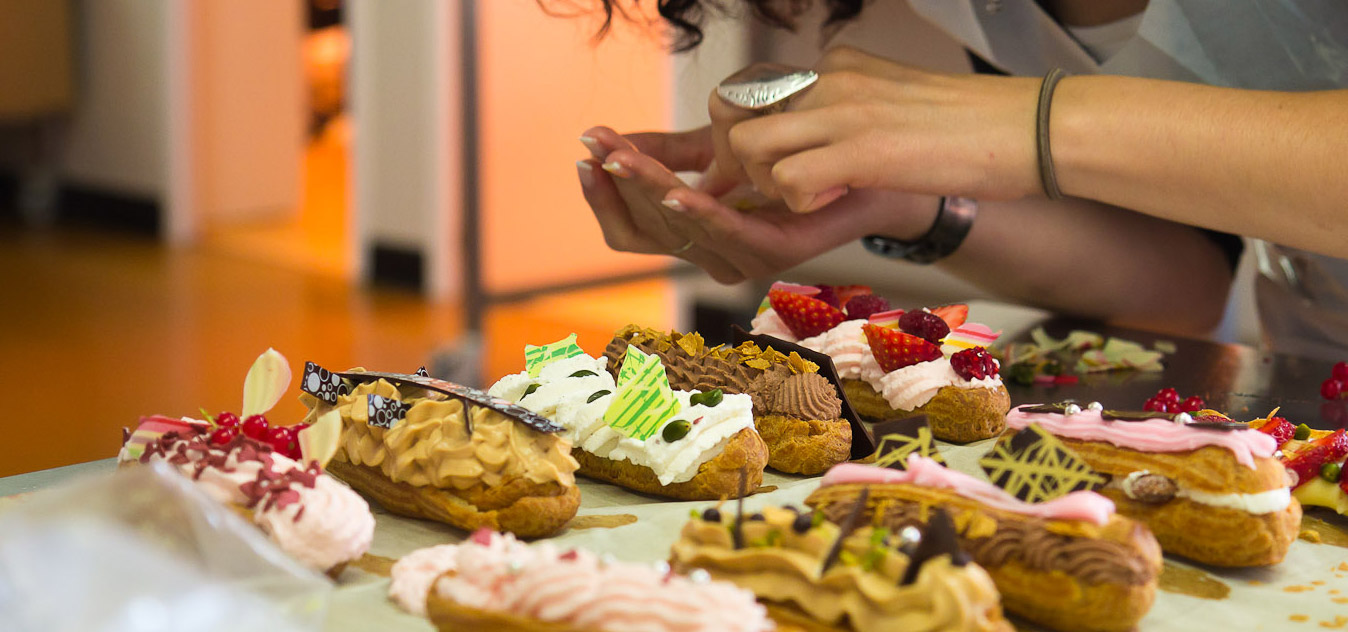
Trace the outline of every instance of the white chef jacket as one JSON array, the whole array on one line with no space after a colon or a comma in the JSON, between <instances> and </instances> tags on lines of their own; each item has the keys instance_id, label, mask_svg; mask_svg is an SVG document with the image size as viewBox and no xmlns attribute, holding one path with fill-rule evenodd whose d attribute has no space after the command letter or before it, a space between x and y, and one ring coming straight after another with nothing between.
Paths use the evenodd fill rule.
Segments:
<instances>
[{"instance_id":1,"label":"white chef jacket","mask_svg":"<svg viewBox=\"0 0 1348 632\"><path fill-rule=\"evenodd\" d=\"M1099 73L1196 82L1228 87L1298 91L1348 88L1348 0L1150 0L1134 35L1108 59L1097 60L1032 0L907 0L914 11L942 29L994 66L1014 75L1042 75L1056 65L1074 74ZM1348 261L1248 238L1257 259L1256 295L1265 341L1273 351L1338 360L1348 359ZM1275 208L1269 213L1296 213L1295 208ZM1344 179L1324 186L1348 186L1347 173Z\"/></svg>"}]
</instances>

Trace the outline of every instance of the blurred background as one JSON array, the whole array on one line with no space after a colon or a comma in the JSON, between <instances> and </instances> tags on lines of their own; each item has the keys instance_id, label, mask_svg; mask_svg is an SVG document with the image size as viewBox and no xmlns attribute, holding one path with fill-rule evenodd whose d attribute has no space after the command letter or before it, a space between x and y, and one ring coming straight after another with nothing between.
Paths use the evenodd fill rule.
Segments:
<instances>
[{"instance_id":1,"label":"blurred background","mask_svg":"<svg viewBox=\"0 0 1348 632\"><path fill-rule=\"evenodd\" d=\"M286 354L298 375L303 363L409 372L424 365L436 375L483 387L523 366L523 347L579 333L582 346L597 355L617 328L631 322L659 328L701 329L715 339L732 322L747 323L767 283L722 287L668 258L610 252L579 192L574 162L587 155L577 136L599 123L624 131L689 128L706 123L705 96L720 79L754 60L811 64L824 47L815 19L793 34L766 29L734 14L709 24L706 43L691 54L673 55L653 15L635 14L597 42L600 19L589 0L544 0L552 16L534 0L0 0L0 378L12 394L4 400L0 477L116 455L123 427L145 414L193 415L239 410L243 377L255 356L271 346ZM783 276L800 282L869 283L901 306L981 298L977 290L928 267L880 264L854 244ZM849 25L833 39L913 64L953 71L969 69L962 48L897 2L875 2L866 11L906 14ZM270 414L273 423L294 424L304 412L292 397ZM1248 325L1230 325L1225 337L1254 339Z\"/></svg>"}]
</instances>

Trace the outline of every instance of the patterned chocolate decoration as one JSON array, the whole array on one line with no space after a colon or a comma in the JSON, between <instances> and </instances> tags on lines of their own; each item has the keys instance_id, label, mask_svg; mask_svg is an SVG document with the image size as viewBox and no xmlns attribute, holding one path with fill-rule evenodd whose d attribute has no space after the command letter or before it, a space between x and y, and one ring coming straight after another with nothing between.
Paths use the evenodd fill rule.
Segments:
<instances>
[{"instance_id":1,"label":"patterned chocolate decoration","mask_svg":"<svg viewBox=\"0 0 1348 632\"><path fill-rule=\"evenodd\" d=\"M1035 424L1031 424L1007 441L999 441L979 462L991 481L1025 502L1043 502L1063 496L1073 491L1093 489L1106 483L1104 477L1095 472L1079 457L1057 438Z\"/></svg>"},{"instance_id":2,"label":"patterned chocolate decoration","mask_svg":"<svg viewBox=\"0 0 1348 632\"><path fill-rule=\"evenodd\" d=\"M417 369L417 371L413 374L417 376L429 378L430 374L424 365Z\"/></svg>"},{"instance_id":3,"label":"patterned chocolate decoration","mask_svg":"<svg viewBox=\"0 0 1348 632\"><path fill-rule=\"evenodd\" d=\"M905 470L908 456L913 453L930 458L945 465L945 461L936 447L926 415L915 416L873 424L874 434L879 443L876 454L875 466Z\"/></svg>"},{"instance_id":4,"label":"patterned chocolate decoration","mask_svg":"<svg viewBox=\"0 0 1348 632\"><path fill-rule=\"evenodd\" d=\"M955 527L951 518L943 509L933 508L921 538L910 558L909 564L899 584L908 586L916 580L922 566L928 561L941 555L950 555L952 565L961 567L968 563L970 557L959 548Z\"/></svg>"},{"instance_id":5,"label":"patterned chocolate decoration","mask_svg":"<svg viewBox=\"0 0 1348 632\"><path fill-rule=\"evenodd\" d=\"M841 402L841 416L849 422L852 432L851 459L863 459L875 451L876 446L871 433L852 407L842 385L841 380L830 356L773 336L761 334L753 334L736 325L732 327L732 343L737 346L749 340L762 348L771 348L784 354L796 353L802 358L818 365L820 374L832 384Z\"/></svg>"},{"instance_id":6,"label":"patterned chocolate decoration","mask_svg":"<svg viewBox=\"0 0 1348 632\"><path fill-rule=\"evenodd\" d=\"M301 382L301 390L330 405L335 405L338 401L342 384L341 377L310 361L305 363L304 373Z\"/></svg>"},{"instance_id":7,"label":"patterned chocolate decoration","mask_svg":"<svg viewBox=\"0 0 1348 632\"><path fill-rule=\"evenodd\" d=\"M367 413L369 425L385 428L391 428L399 421L403 420L411 406L396 399L386 398L379 395L372 394L367 397Z\"/></svg>"},{"instance_id":8,"label":"patterned chocolate decoration","mask_svg":"<svg viewBox=\"0 0 1348 632\"><path fill-rule=\"evenodd\" d=\"M540 432L549 433L560 433L563 427L548 419L510 401L490 395L482 390L434 378L405 374L363 371L338 373L339 377L362 383L383 379L396 385L413 385L450 396L469 404L490 409L502 414L518 422L523 423ZM471 415L464 418L471 419Z\"/></svg>"}]
</instances>

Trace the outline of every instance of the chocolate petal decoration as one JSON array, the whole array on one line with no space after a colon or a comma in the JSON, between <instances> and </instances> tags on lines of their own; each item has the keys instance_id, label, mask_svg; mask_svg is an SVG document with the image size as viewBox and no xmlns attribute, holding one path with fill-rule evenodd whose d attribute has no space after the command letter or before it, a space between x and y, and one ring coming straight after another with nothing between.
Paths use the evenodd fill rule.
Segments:
<instances>
[{"instance_id":1,"label":"chocolate petal decoration","mask_svg":"<svg viewBox=\"0 0 1348 632\"><path fill-rule=\"evenodd\" d=\"M1161 419L1169 421L1173 421L1176 415L1174 413L1143 411L1126 411L1104 410L1101 414L1103 420L1108 421L1139 422L1155 419Z\"/></svg>"},{"instance_id":2,"label":"chocolate petal decoration","mask_svg":"<svg viewBox=\"0 0 1348 632\"><path fill-rule=\"evenodd\" d=\"M734 324L732 328L732 341L737 346L745 342L752 342L763 348L770 348L785 355L794 352L802 358L818 365L820 374L833 385L841 402L842 415L848 422L852 430L851 459L865 458L874 452L876 447L875 440L869 430L852 407L842 385L841 380L830 356L773 336L762 334L753 334Z\"/></svg>"},{"instance_id":3,"label":"chocolate petal decoration","mask_svg":"<svg viewBox=\"0 0 1348 632\"><path fill-rule=\"evenodd\" d=\"M963 566L969 562L969 556L960 549L954 524L947 512L939 508L933 508L925 529L910 559L909 563L899 585L908 585L916 581L922 566L928 561L941 555L950 555L952 565Z\"/></svg>"},{"instance_id":4,"label":"chocolate petal decoration","mask_svg":"<svg viewBox=\"0 0 1348 632\"><path fill-rule=\"evenodd\" d=\"M839 557L844 541L857 527L866 507L869 496L869 487L863 487L850 513L839 526L839 533L823 561L819 574L823 575Z\"/></svg>"}]
</instances>

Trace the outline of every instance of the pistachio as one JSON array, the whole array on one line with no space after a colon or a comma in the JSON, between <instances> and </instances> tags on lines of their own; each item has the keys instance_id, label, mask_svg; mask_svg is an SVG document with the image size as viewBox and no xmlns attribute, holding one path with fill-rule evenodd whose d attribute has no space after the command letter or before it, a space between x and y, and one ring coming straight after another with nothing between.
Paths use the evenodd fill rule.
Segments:
<instances>
[{"instance_id":1,"label":"pistachio","mask_svg":"<svg viewBox=\"0 0 1348 632\"><path fill-rule=\"evenodd\" d=\"M667 442L672 443L682 439L688 434L693 425L687 420L674 420L667 424L662 431L662 438Z\"/></svg>"},{"instance_id":2,"label":"pistachio","mask_svg":"<svg viewBox=\"0 0 1348 632\"><path fill-rule=\"evenodd\" d=\"M602 397L611 393L611 391L607 390L601 390L594 393L587 399L587 403L592 403Z\"/></svg>"},{"instance_id":3,"label":"pistachio","mask_svg":"<svg viewBox=\"0 0 1348 632\"><path fill-rule=\"evenodd\" d=\"M580 370L573 373L568 376L573 378L580 377L594 376L598 375L594 372L589 370Z\"/></svg>"}]
</instances>

